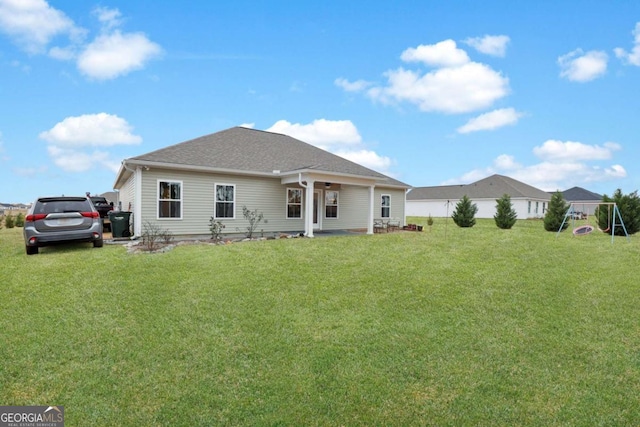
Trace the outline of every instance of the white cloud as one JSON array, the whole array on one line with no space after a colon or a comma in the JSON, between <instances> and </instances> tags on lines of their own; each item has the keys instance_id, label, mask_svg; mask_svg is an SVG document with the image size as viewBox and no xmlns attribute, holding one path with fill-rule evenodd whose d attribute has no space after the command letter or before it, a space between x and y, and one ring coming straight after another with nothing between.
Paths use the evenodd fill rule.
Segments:
<instances>
[{"instance_id":1,"label":"white cloud","mask_svg":"<svg viewBox=\"0 0 640 427\"><path fill-rule=\"evenodd\" d=\"M0 0L0 30L11 37L16 43L27 52L31 54L43 53L46 47L56 36L65 34L73 38L77 37L84 31L76 27L72 20L62 12L52 7L45 0Z\"/></svg>"},{"instance_id":2,"label":"white cloud","mask_svg":"<svg viewBox=\"0 0 640 427\"><path fill-rule=\"evenodd\" d=\"M401 59L406 62L421 62L436 69L427 72L402 68L387 71L383 74L387 80L387 84L374 86L370 83L360 80L350 82L342 78L336 79L335 84L348 91L362 91L374 101L392 105L407 102L417 105L420 110L425 112L464 113L489 108L495 101L509 94L509 79L485 64L471 61L466 52L456 46L455 41L449 39L432 45L420 45L415 48L408 48L401 55Z\"/></svg>"},{"instance_id":3,"label":"white cloud","mask_svg":"<svg viewBox=\"0 0 640 427\"><path fill-rule=\"evenodd\" d=\"M249 128L250 129L254 129L255 127L255 123L242 123L244 124L240 124L239 127Z\"/></svg>"},{"instance_id":4,"label":"white cloud","mask_svg":"<svg viewBox=\"0 0 640 427\"><path fill-rule=\"evenodd\" d=\"M338 150L332 153L366 167L386 174L391 175L388 171L391 166L392 166L393 162L389 157L382 156L371 150L362 149L360 150Z\"/></svg>"},{"instance_id":5,"label":"white cloud","mask_svg":"<svg viewBox=\"0 0 640 427\"><path fill-rule=\"evenodd\" d=\"M420 45L416 48L407 48L401 55L401 59L406 62L423 62L428 65L434 67L454 67L467 64L470 60L467 54L464 50L457 48L455 41L449 39L432 45Z\"/></svg>"},{"instance_id":6,"label":"white cloud","mask_svg":"<svg viewBox=\"0 0 640 427\"><path fill-rule=\"evenodd\" d=\"M617 57L621 59L625 62L632 65L640 66L640 22L638 22L635 27L632 33L634 37L634 45L630 53L625 50L626 49L620 48L615 48L614 51Z\"/></svg>"},{"instance_id":7,"label":"white cloud","mask_svg":"<svg viewBox=\"0 0 640 427\"><path fill-rule=\"evenodd\" d=\"M510 41L510 37L503 35L494 36L486 35L483 37L466 38L463 42L471 46L481 53L499 57L505 57L507 45Z\"/></svg>"},{"instance_id":8,"label":"white cloud","mask_svg":"<svg viewBox=\"0 0 640 427\"><path fill-rule=\"evenodd\" d=\"M484 64L470 62L461 66L453 68L441 68L423 75L413 71L402 69L387 72L388 86L372 88L367 92L372 99L387 103L406 101L417 105L421 110L426 112L465 113L489 107L497 100L507 95L509 91L508 80Z\"/></svg>"},{"instance_id":9,"label":"white cloud","mask_svg":"<svg viewBox=\"0 0 640 427\"><path fill-rule=\"evenodd\" d=\"M117 116L104 113L100 113L65 118L51 129L40 133L39 137L49 143L47 149L49 154L57 166L67 171L74 172L82 172L92 169L99 165L114 172L118 171L119 163L111 159L107 151L91 150L90 147L110 147L118 145L124 145L139 144L143 138L132 133L132 127L123 119Z\"/></svg>"},{"instance_id":10,"label":"white cloud","mask_svg":"<svg viewBox=\"0 0 640 427\"><path fill-rule=\"evenodd\" d=\"M618 164L603 166L600 162L612 159L612 152L622 149L618 144L609 142L602 146L585 144L576 142L563 142L550 139L540 146L533 149L534 154L543 160L537 164L523 165L517 162L513 156L504 154L497 157L490 167L473 170L459 177L446 181L442 185L466 184L486 177L495 173L506 175L545 191L565 190L574 186L583 186L587 183L598 182L627 177L627 173L624 167Z\"/></svg>"},{"instance_id":11,"label":"white cloud","mask_svg":"<svg viewBox=\"0 0 640 427\"><path fill-rule=\"evenodd\" d=\"M112 79L138 69L142 69L147 61L160 55L162 51L159 45L152 42L142 33L122 33L117 30L112 33L99 36L79 55L77 64L80 71L89 77L100 80Z\"/></svg>"},{"instance_id":12,"label":"white cloud","mask_svg":"<svg viewBox=\"0 0 640 427\"><path fill-rule=\"evenodd\" d=\"M97 18L103 27L103 31L107 31L120 26L122 23L122 17L121 12L117 9L111 9L104 7L96 7L93 11L93 13Z\"/></svg>"},{"instance_id":13,"label":"white cloud","mask_svg":"<svg viewBox=\"0 0 640 427\"><path fill-rule=\"evenodd\" d=\"M100 34L90 43L84 43L88 31L79 27L62 12L52 7L45 0L0 0L0 31L6 33L20 46L30 54L45 53L49 44L59 35L67 35L70 43L65 46L54 46L47 50L50 57L59 60L76 60L79 71L87 77L98 80L112 79L143 68L148 61L160 55L162 51L161 47L141 32L128 33L118 30L124 21L119 10L100 7L94 9L93 14L101 24Z\"/></svg>"},{"instance_id":14,"label":"white cloud","mask_svg":"<svg viewBox=\"0 0 640 427\"><path fill-rule=\"evenodd\" d=\"M569 141L565 142L554 140L548 140L540 146L534 147L533 152L539 158L546 161L571 161L569 162L596 160L607 160L613 158L613 152L621 149L619 144L608 142L602 146L596 145L589 145L578 142Z\"/></svg>"},{"instance_id":15,"label":"white cloud","mask_svg":"<svg viewBox=\"0 0 640 427\"><path fill-rule=\"evenodd\" d=\"M104 113L90 114L68 117L55 125L52 129L40 133L39 137L51 143L62 146L73 147L98 146L106 146L139 144L143 139L139 136L132 134L132 126L125 120L115 115Z\"/></svg>"},{"instance_id":16,"label":"white cloud","mask_svg":"<svg viewBox=\"0 0 640 427\"><path fill-rule=\"evenodd\" d=\"M363 90L372 85L373 84L364 80L359 80L351 82L344 78L337 78L334 82L335 85L342 88L348 92L358 92Z\"/></svg>"},{"instance_id":17,"label":"white cloud","mask_svg":"<svg viewBox=\"0 0 640 427\"><path fill-rule=\"evenodd\" d=\"M280 120L270 127L267 131L285 134L301 140L310 144L325 148L329 146L348 144L346 145L359 144L362 140L355 125L349 120L334 121L323 119L318 119L309 124L294 124L284 120Z\"/></svg>"},{"instance_id":18,"label":"white cloud","mask_svg":"<svg viewBox=\"0 0 640 427\"><path fill-rule=\"evenodd\" d=\"M515 124L524 115L511 108L507 108L503 109L498 109L481 115L471 119L464 125L457 129L457 133L467 133L484 130L493 130L505 126Z\"/></svg>"},{"instance_id":19,"label":"white cloud","mask_svg":"<svg viewBox=\"0 0 640 427\"><path fill-rule=\"evenodd\" d=\"M560 76L566 78L571 81L580 82L588 82L604 75L607 69L608 57L606 53L601 51L591 51L584 53L580 48L558 58L558 63L561 69Z\"/></svg>"},{"instance_id":20,"label":"white cloud","mask_svg":"<svg viewBox=\"0 0 640 427\"><path fill-rule=\"evenodd\" d=\"M323 119L318 119L309 124L293 124L285 120L280 120L266 130L272 132L285 134L323 149L342 157L387 175L394 176L388 169L395 163L388 157L380 155L374 151L366 148L356 127L350 120L335 121Z\"/></svg>"}]
</instances>

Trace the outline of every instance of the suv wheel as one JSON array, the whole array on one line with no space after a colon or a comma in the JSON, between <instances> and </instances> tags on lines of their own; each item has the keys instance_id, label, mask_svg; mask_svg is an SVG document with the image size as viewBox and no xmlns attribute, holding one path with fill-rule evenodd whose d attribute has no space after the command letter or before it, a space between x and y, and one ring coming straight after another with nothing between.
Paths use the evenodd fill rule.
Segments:
<instances>
[{"instance_id":1,"label":"suv wheel","mask_svg":"<svg viewBox=\"0 0 640 427\"><path fill-rule=\"evenodd\" d=\"M93 240L93 247L96 248L103 247L103 239Z\"/></svg>"},{"instance_id":2,"label":"suv wheel","mask_svg":"<svg viewBox=\"0 0 640 427\"><path fill-rule=\"evenodd\" d=\"M31 255L38 254L38 247L36 246L25 246L27 255Z\"/></svg>"}]
</instances>

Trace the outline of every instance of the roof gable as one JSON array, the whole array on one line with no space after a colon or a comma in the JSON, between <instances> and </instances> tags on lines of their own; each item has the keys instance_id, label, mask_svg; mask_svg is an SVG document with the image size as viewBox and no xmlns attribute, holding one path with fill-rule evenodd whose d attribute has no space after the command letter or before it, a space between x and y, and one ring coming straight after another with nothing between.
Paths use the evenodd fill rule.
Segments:
<instances>
[{"instance_id":1,"label":"roof gable","mask_svg":"<svg viewBox=\"0 0 640 427\"><path fill-rule=\"evenodd\" d=\"M569 189L562 192L564 199L569 202L574 201L602 201L603 197L602 195L592 192L580 187L573 187Z\"/></svg>"},{"instance_id":2,"label":"roof gable","mask_svg":"<svg viewBox=\"0 0 640 427\"><path fill-rule=\"evenodd\" d=\"M304 170L361 176L378 180L392 185L409 186L399 181L316 147L286 135L240 127L236 127L190 140L128 159L133 161L157 163L178 166L207 168L272 175L275 170L284 173Z\"/></svg>"}]
</instances>

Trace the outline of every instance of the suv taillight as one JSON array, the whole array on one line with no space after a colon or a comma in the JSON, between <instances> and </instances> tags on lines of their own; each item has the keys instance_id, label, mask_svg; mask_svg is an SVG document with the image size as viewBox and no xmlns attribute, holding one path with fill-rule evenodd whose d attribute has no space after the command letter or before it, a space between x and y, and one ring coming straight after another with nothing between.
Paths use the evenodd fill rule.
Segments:
<instances>
[{"instance_id":1,"label":"suv taillight","mask_svg":"<svg viewBox=\"0 0 640 427\"><path fill-rule=\"evenodd\" d=\"M46 218L47 215L45 214L29 214L31 215L27 215L25 219L26 222L32 222Z\"/></svg>"},{"instance_id":2,"label":"suv taillight","mask_svg":"<svg viewBox=\"0 0 640 427\"><path fill-rule=\"evenodd\" d=\"M80 214L84 217L93 218L97 218L99 217L99 213L97 212L83 212Z\"/></svg>"}]
</instances>

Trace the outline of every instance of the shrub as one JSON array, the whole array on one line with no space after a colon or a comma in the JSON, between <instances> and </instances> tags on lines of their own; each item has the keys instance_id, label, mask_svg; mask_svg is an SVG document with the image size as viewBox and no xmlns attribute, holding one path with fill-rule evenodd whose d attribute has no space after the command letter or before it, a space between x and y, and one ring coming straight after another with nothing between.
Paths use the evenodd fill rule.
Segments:
<instances>
[{"instance_id":1,"label":"shrub","mask_svg":"<svg viewBox=\"0 0 640 427\"><path fill-rule=\"evenodd\" d=\"M559 231L562 224L564 223L561 230L565 230L568 226L568 222L563 220L570 205L565 201L561 192L560 191L556 191L551 198L548 209L544 217L544 228L546 231L555 232Z\"/></svg>"},{"instance_id":2,"label":"shrub","mask_svg":"<svg viewBox=\"0 0 640 427\"><path fill-rule=\"evenodd\" d=\"M251 239L259 223L264 220L264 216L262 212L260 212L256 209L252 211L245 206L242 207L244 217L248 222L249 224L246 229L245 236L250 239Z\"/></svg>"},{"instance_id":3,"label":"shrub","mask_svg":"<svg viewBox=\"0 0 640 427\"><path fill-rule=\"evenodd\" d=\"M473 204L466 194L462 199L457 203L456 208L452 216L453 221L460 227L473 227L476 223L475 215L478 209L476 204Z\"/></svg>"},{"instance_id":4,"label":"shrub","mask_svg":"<svg viewBox=\"0 0 640 427\"><path fill-rule=\"evenodd\" d=\"M16 217L15 221L15 225L18 227L24 227L25 220L25 216L21 211Z\"/></svg>"},{"instance_id":5,"label":"shrub","mask_svg":"<svg viewBox=\"0 0 640 427\"><path fill-rule=\"evenodd\" d=\"M142 243L145 249L149 251L155 251L158 247L158 243L161 239L161 235L162 231L159 226L146 220L143 226L142 239Z\"/></svg>"},{"instance_id":6,"label":"shrub","mask_svg":"<svg viewBox=\"0 0 640 427\"><path fill-rule=\"evenodd\" d=\"M637 233L640 229L640 198L637 193L637 190L624 196L620 188L614 192L613 197L603 196L603 202L615 202L627 232L630 235ZM607 225L607 210L604 206L603 209L599 209L598 222L601 229L606 229ZM624 230L622 226L615 226L614 235L624 235ZM618 217L615 222L619 222Z\"/></svg>"},{"instance_id":7,"label":"shrub","mask_svg":"<svg viewBox=\"0 0 640 427\"><path fill-rule=\"evenodd\" d=\"M496 208L496 213L494 217L495 222L498 228L503 229L511 229L517 220L517 213L513 206L513 205L508 194L504 194L501 198L496 200L497 203Z\"/></svg>"},{"instance_id":8,"label":"shrub","mask_svg":"<svg viewBox=\"0 0 640 427\"><path fill-rule=\"evenodd\" d=\"M209 228L211 232L212 240L216 241L216 242L221 240L222 231L225 227L225 226L221 221L217 220L212 216L209 221Z\"/></svg>"},{"instance_id":9,"label":"shrub","mask_svg":"<svg viewBox=\"0 0 640 427\"><path fill-rule=\"evenodd\" d=\"M14 228L15 226L15 220L13 216L10 213L5 216L5 226L7 229Z\"/></svg>"}]
</instances>

